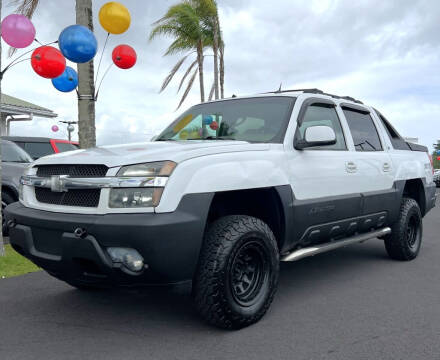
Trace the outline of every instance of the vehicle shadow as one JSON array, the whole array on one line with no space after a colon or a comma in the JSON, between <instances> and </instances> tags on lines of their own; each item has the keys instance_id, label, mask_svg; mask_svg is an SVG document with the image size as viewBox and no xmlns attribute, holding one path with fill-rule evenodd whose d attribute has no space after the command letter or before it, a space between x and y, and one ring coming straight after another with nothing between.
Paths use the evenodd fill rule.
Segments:
<instances>
[{"instance_id":1,"label":"vehicle shadow","mask_svg":"<svg viewBox=\"0 0 440 360\"><path fill-rule=\"evenodd\" d=\"M128 333L134 335L139 335L147 329L173 328L177 331L187 330L204 332L208 331L215 332L221 331L204 324L197 315L191 300L191 283L178 285L137 289L83 291L72 288L65 284L56 282L60 288L56 292L40 297L37 304L33 304L43 313L48 314L44 321L72 327L87 328ZM319 293L321 284L327 284L362 275L369 271L372 265L377 266L388 261L381 242L372 240L370 244L356 245L292 263L282 263L281 268L279 289L276 298L276 303L289 302L289 306L294 306L296 301L301 302L305 300L311 289Z\"/></svg>"}]
</instances>

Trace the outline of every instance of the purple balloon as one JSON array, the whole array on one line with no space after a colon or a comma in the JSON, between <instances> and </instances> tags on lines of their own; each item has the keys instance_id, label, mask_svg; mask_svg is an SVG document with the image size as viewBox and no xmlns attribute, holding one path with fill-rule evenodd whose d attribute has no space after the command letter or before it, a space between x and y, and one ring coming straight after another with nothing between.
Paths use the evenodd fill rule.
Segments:
<instances>
[{"instance_id":1,"label":"purple balloon","mask_svg":"<svg viewBox=\"0 0 440 360\"><path fill-rule=\"evenodd\" d=\"M15 48L24 48L30 45L34 40L36 31L34 26L30 20L26 16L17 14L11 14L4 18L1 24L1 35L5 42L9 45Z\"/></svg>"},{"instance_id":2,"label":"purple balloon","mask_svg":"<svg viewBox=\"0 0 440 360\"><path fill-rule=\"evenodd\" d=\"M60 128L56 125L53 125L51 128L51 129L53 132L57 132L59 129Z\"/></svg>"}]
</instances>

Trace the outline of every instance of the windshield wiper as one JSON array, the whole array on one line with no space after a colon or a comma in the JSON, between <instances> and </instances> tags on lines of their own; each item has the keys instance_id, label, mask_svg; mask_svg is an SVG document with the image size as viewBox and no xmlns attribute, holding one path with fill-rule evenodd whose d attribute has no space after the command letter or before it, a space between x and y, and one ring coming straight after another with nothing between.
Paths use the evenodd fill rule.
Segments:
<instances>
[{"instance_id":1,"label":"windshield wiper","mask_svg":"<svg viewBox=\"0 0 440 360\"><path fill-rule=\"evenodd\" d=\"M236 139L228 137L221 137L209 136L200 140L236 140Z\"/></svg>"},{"instance_id":2,"label":"windshield wiper","mask_svg":"<svg viewBox=\"0 0 440 360\"><path fill-rule=\"evenodd\" d=\"M162 138L154 140L155 141L178 141L174 139L167 139Z\"/></svg>"}]
</instances>

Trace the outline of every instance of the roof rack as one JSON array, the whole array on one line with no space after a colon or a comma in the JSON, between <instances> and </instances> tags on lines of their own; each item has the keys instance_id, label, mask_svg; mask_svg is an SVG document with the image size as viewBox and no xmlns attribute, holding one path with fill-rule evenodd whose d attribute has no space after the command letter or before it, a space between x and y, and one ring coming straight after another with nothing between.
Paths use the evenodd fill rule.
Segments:
<instances>
[{"instance_id":1,"label":"roof rack","mask_svg":"<svg viewBox=\"0 0 440 360\"><path fill-rule=\"evenodd\" d=\"M276 91L267 92L267 94L269 93L273 93L278 94L276 93L296 92L300 92L307 93L324 95L329 96L336 99L341 99L351 101L359 104L363 104L363 102L352 97L348 96L340 96L328 93L316 88L311 88L309 89L296 89L282 90L280 89Z\"/></svg>"}]
</instances>

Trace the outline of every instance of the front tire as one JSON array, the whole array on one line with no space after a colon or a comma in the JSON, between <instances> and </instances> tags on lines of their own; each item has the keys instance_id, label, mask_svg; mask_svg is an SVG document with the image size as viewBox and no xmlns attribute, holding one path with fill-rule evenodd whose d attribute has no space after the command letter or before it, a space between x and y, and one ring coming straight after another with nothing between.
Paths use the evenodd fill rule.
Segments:
<instances>
[{"instance_id":1,"label":"front tire","mask_svg":"<svg viewBox=\"0 0 440 360\"><path fill-rule=\"evenodd\" d=\"M385 245L388 255L393 259L403 261L408 261L416 258L420 250L422 239L423 228L421 212L417 202L411 198L403 198L398 219L391 229L392 231L390 235L385 238Z\"/></svg>"},{"instance_id":2,"label":"front tire","mask_svg":"<svg viewBox=\"0 0 440 360\"><path fill-rule=\"evenodd\" d=\"M279 271L279 256L277 244L274 235L268 226L261 220L253 217L236 215L224 217L216 221L209 226L201 252L198 267L193 284L193 292L196 308L203 318L209 323L218 327L230 329L239 329L250 325L260 320L269 308L277 288Z\"/></svg>"},{"instance_id":3,"label":"front tire","mask_svg":"<svg viewBox=\"0 0 440 360\"><path fill-rule=\"evenodd\" d=\"M2 191L1 194L2 198L1 199L2 223L2 232L3 236L7 236L9 235L9 231L4 215L4 208L6 208L6 206L12 203L18 201L14 199L9 193Z\"/></svg>"}]
</instances>

